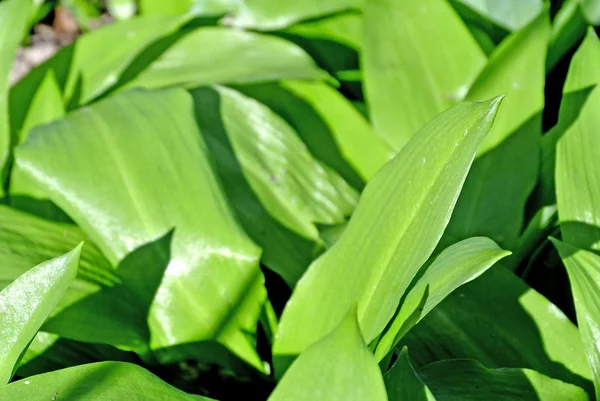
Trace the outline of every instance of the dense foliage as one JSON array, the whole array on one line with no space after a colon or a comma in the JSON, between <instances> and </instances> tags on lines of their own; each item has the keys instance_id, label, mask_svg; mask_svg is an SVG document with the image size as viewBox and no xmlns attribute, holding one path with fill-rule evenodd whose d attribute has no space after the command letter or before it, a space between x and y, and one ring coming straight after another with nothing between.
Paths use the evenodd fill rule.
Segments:
<instances>
[{"instance_id":1,"label":"dense foliage","mask_svg":"<svg viewBox=\"0 0 600 401\"><path fill-rule=\"evenodd\" d=\"M600 0L481 0L161 0L66 1L85 33L11 87L8 82L15 54L34 24L52 14L56 1L4 0L0 2L0 289L0 400L267 400L271 401L600 400L600 87L600 42L593 27L600 24ZM116 19L112 24L88 31L88 22L105 11Z\"/></svg>"}]
</instances>

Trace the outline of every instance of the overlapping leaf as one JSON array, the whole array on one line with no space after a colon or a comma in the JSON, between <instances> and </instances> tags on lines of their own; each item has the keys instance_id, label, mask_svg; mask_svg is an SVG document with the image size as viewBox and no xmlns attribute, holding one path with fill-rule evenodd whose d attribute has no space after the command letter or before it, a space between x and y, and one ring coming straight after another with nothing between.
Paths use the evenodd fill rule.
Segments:
<instances>
[{"instance_id":1,"label":"overlapping leaf","mask_svg":"<svg viewBox=\"0 0 600 401\"><path fill-rule=\"evenodd\" d=\"M71 282L76 276L82 243L69 253L47 261L27 271L0 292L0 343L0 384L4 384L9 382L19 359L22 354L48 316L62 297Z\"/></svg>"},{"instance_id":2,"label":"overlapping leaf","mask_svg":"<svg viewBox=\"0 0 600 401\"><path fill-rule=\"evenodd\" d=\"M117 362L102 362L73 367L31 377L12 383L5 387L0 388L0 400L5 401L21 399L35 401L69 399L86 399L102 401L120 400L143 401L160 401L165 400L182 401L186 400L207 401L212 400L204 397L185 393L166 383L145 369L133 364Z\"/></svg>"},{"instance_id":3,"label":"overlapping leaf","mask_svg":"<svg viewBox=\"0 0 600 401\"><path fill-rule=\"evenodd\" d=\"M48 194L51 200L64 209L99 247L114 266L129 253L176 227L171 249L171 259L151 309L150 322L153 349L182 343L203 340L218 340L256 366L261 366L253 346L252 335L264 296L263 279L258 266L259 250L248 238L231 215L196 124L191 97L181 89L153 93L137 91L117 95L35 130L17 152L17 162Z\"/></svg>"},{"instance_id":4,"label":"overlapping leaf","mask_svg":"<svg viewBox=\"0 0 600 401\"><path fill-rule=\"evenodd\" d=\"M552 240L566 266L574 298L580 334L587 352L587 357L593 376L596 392L596 399L600 398L600 341L599 337L600 329L600 257L595 253L575 247L557 240Z\"/></svg>"},{"instance_id":5,"label":"overlapping leaf","mask_svg":"<svg viewBox=\"0 0 600 401\"><path fill-rule=\"evenodd\" d=\"M375 129L396 150L401 149L417 131L438 114L462 99L485 64L486 57L460 18L446 0L372 0L365 3L365 39L363 55L363 64L368 105Z\"/></svg>"},{"instance_id":6,"label":"overlapping leaf","mask_svg":"<svg viewBox=\"0 0 600 401\"><path fill-rule=\"evenodd\" d=\"M581 401L589 400L587 393L582 389L574 385L562 382L529 369L487 369L481 363L471 360L449 360L437 362L427 366L419 372L422 379L428 386L438 401L491 400L506 401L560 401L564 400Z\"/></svg>"},{"instance_id":7,"label":"overlapping leaf","mask_svg":"<svg viewBox=\"0 0 600 401\"><path fill-rule=\"evenodd\" d=\"M318 342L307 348L290 367L269 398L269 401L302 401L306 400L323 401L360 401L364 400L381 401L387 401L386 392L381 372L374 357L368 349L363 339L356 315L356 308L351 310L334 331Z\"/></svg>"},{"instance_id":8,"label":"overlapping leaf","mask_svg":"<svg viewBox=\"0 0 600 401\"><path fill-rule=\"evenodd\" d=\"M381 332L394 313L402 296L419 269L432 253L446 225L479 143L490 129L501 99L497 98L483 103L466 103L458 105L439 116L422 129L398 155L372 178L362 195L360 203L349 224L337 243L313 263L296 288L283 314L274 346L274 352L283 368L290 359L330 332L352 304L358 304L359 321L366 341L370 342Z\"/></svg>"},{"instance_id":9,"label":"overlapping leaf","mask_svg":"<svg viewBox=\"0 0 600 401\"><path fill-rule=\"evenodd\" d=\"M394 364L384 376L389 401L437 401L427 386L423 383L411 364L407 348L405 346L398 356L398 358Z\"/></svg>"}]
</instances>

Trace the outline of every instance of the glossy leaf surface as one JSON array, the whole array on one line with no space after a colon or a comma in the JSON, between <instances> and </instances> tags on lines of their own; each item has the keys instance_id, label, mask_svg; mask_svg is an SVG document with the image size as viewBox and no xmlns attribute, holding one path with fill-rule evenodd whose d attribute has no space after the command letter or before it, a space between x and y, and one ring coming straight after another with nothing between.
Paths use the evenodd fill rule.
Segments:
<instances>
[{"instance_id":1,"label":"glossy leaf surface","mask_svg":"<svg viewBox=\"0 0 600 401\"><path fill-rule=\"evenodd\" d=\"M81 248L81 243L72 251L62 256L47 261L27 271L0 292L0 326L2 330L0 334L0 383L4 384L9 382L20 357L41 326L57 304L76 275Z\"/></svg>"},{"instance_id":2,"label":"glossy leaf surface","mask_svg":"<svg viewBox=\"0 0 600 401\"><path fill-rule=\"evenodd\" d=\"M296 355L332 330L336 321L340 320L352 304L358 304L359 321L366 341L370 342L381 332L396 310L400 298L422 265L432 253L446 225L479 143L491 128L501 97L482 103L463 103L440 115L421 130L401 152L372 178L362 195L360 202L347 227L336 244L312 264L296 288L284 311L274 346L274 355L282 356Z\"/></svg>"},{"instance_id":3,"label":"glossy leaf surface","mask_svg":"<svg viewBox=\"0 0 600 401\"><path fill-rule=\"evenodd\" d=\"M407 348L405 346L398 356L397 360L384 376L389 401L437 401L427 386L424 384L411 364Z\"/></svg>"},{"instance_id":4,"label":"glossy leaf surface","mask_svg":"<svg viewBox=\"0 0 600 401\"><path fill-rule=\"evenodd\" d=\"M196 125L191 97L184 90L169 90L153 93L142 91L124 93L71 114L65 118L35 130L17 152L17 163L48 193L51 200L64 209L96 244L114 266L135 249L162 236L175 226L170 261L149 315L153 348L161 348L185 342L214 339L221 342L252 363L259 364L249 333L253 332L264 295L262 275L258 267L259 250L248 238L234 219L215 176L203 141ZM109 202L104 196L111 194Z\"/></svg>"}]
</instances>

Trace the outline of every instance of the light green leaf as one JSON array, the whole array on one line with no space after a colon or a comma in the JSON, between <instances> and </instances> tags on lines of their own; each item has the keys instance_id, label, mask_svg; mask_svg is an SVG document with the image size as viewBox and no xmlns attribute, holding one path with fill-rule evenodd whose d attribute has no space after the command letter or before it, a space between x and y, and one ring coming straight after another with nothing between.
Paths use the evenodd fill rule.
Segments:
<instances>
[{"instance_id":1,"label":"light green leaf","mask_svg":"<svg viewBox=\"0 0 600 401\"><path fill-rule=\"evenodd\" d=\"M486 19L509 31L514 31L518 30L529 23L539 14L543 7L543 0L506 0L502 1L490 0L453 0L467 6L480 15L481 19Z\"/></svg>"},{"instance_id":2,"label":"light green leaf","mask_svg":"<svg viewBox=\"0 0 600 401\"><path fill-rule=\"evenodd\" d=\"M63 116L65 112L61 91L53 70L49 69L34 96L25 117L21 131L13 139L15 144L22 143L34 127L45 124ZM47 218L58 220L68 220L64 214L48 201L47 197L17 166L13 166L11 173L10 186L10 204L16 208L40 215Z\"/></svg>"},{"instance_id":3,"label":"light green leaf","mask_svg":"<svg viewBox=\"0 0 600 401\"><path fill-rule=\"evenodd\" d=\"M582 9L587 21L592 25L597 26L595 25L600 25L600 1L596 0L580 0L581 5Z\"/></svg>"},{"instance_id":4,"label":"light green leaf","mask_svg":"<svg viewBox=\"0 0 600 401\"><path fill-rule=\"evenodd\" d=\"M155 349L193 341L216 340L227 346L234 352L257 367L261 366L253 344L252 336L264 297L263 278L258 265L260 251L249 239L234 219L213 171L206 146L197 128L192 100L185 91L179 89L156 92L136 91L124 93L69 114L65 118L36 129L24 144L17 148L16 161L48 194L50 199L67 212L102 251L114 266L129 253L175 227L171 251L171 259L153 303L149 318L152 337L151 346Z\"/></svg>"},{"instance_id":5,"label":"light green leaf","mask_svg":"<svg viewBox=\"0 0 600 401\"><path fill-rule=\"evenodd\" d=\"M502 250L490 239L483 237L476 237L456 243L445 249L433 262L410 290L393 319L390 326L384 331L375 351L375 355L380 361L388 354L406 333L453 291L462 285L478 277L499 260L509 255L510 252Z\"/></svg>"},{"instance_id":6,"label":"light green leaf","mask_svg":"<svg viewBox=\"0 0 600 401\"><path fill-rule=\"evenodd\" d=\"M293 81L284 81L277 84L249 85L239 86L240 91L264 103L284 118L297 132L313 155L340 173L348 183L360 188L386 163L393 157L393 153L387 144L374 133L367 120L338 92L323 82Z\"/></svg>"},{"instance_id":7,"label":"light green leaf","mask_svg":"<svg viewBox=\"0 0 600 401\"><path fill-rule=\"evenodd\" d=\"M438 401L486 401L490 400L501 401L588 401L589 397L584 390L571 384L565 383L529 369L488 369L479 362L472 360L448 360L431 364L419 372L422 379L429 387Z\"/></svg>"},{"instance_id":8,"label":"light green leaf","mask_svg":"<svg viewBox=\"0 0 600 401\"><path fill-rule=\"evenodd\" d=\"M575 247L555 239L551 238L561 257L566 267L572 289L580 335L587 352L587 358L594 378L596 400L600 398L600 281L600 256L592 252Z\"/></svg>"},{"instance_id":9,"label":"light green leaf","mask_svg":"<svg viewBox=\"0 0 600 401\"><path fill-rule=\"evenodd\" d=\"M118 362L102 362L78 366L34 376L12 383L5 387L0 387L0 401L16 400L45 401L53 399L111 401L114 400L143 401L185 400L210 401L209 398L185 393L168 384L143 368L133 364Z\"/></svg>"},{"instance_id":10,"label":"light green leaf","mask_svg":"<svg viewBox=\"0 0 600 401\"><path fill-rule=\"evenodd\" d=\"M386 391L381 372L374 357L368 349L365 343L358 325L355 306L353 307L339 325L327 336L306 349L291 366L278 384L268 400L273 401L361 401L365 400L374 401L387 401Z\"/></svg>"},{"instance_id":11,"label":"light green leaf","mask_svg":"<svg viewBox=\"0 0 600 401\"><path fill-rule=\"evenodd\" d=\"M171 0L167 1L161 0L138 0L141 15L154 14L181 15L186 13L194 15L221 15L233 10L238 2L238 0Z\"/></svg>"},{"instance_id":12,"label":"light green leaf","mask_svg":"<svg viewBox=\"0 0 600 401\"><path fill-rule=\"evenodd\" d=\"M421 380L411 364L407 348L405 346L398 356L397 360L387 373L384 375L389 401L437 401L429 389Z\"/></svg>"},{"instance_id":13,"label":"light green leaf","mask_svg":"<svg viewBox=\"0 0 600 401\"><path fill-rule=\"evenodd\" d=\"M323 1L315 0L293 1L267 0L247 0L239 2L232 16L225 18L222 22L228 25L261 30L275 30L283 28L301 20L312 19L316 19L323 16L349 10L357 10L362 7L364 0L333 0Z\"/></svg>"},{"instance_id":14,"label":"light green leaf","mask_svg":"<svg viewBox=\"0 0 600 401\"><path fill-rule=\"evenodd\" d=\"M460 18L446 0L370 0L365 3L365 38L363 59L366 93L371 117L376 130L395 150L401 149L417 131L438 114L462 99L485 64L486 57ZM402 38L402 40L390 40L390 38Z\"/></svg>"},{"instance_id":15,"label":"light green leaf","mask_svg":"<svg viewBox=\"0 0 600 401\"><path fill-rule=\"evenodd\" d=\"M356 51L362 50L363 36L363 17L361 12L348 12L346 13L332 15L326 18L311 20L295 24L283 30L282 32L300 36L307 39L325 40L335 42L349 47ZM326 56L326 55L320 52L320 56Z\"/></svg>"},{"instance_id":16,"label":"light green leaf","mask_svg":"<svg viewBox=\"0 0 600 401\"><path fill-rule=\"evenodd\" d=\"M492 54L488 63L466 96L468 100L480 101L503 92L506 96L490 134L483 142L478 151L479 156L474 163L461 194L447 232L454 237L460 239L481 235L489 237L505 248L511 249L515 246L523 224L525 205L530 194L534 188L538 177L539 145L541 134L541 113L544 107L544 94L545 76L544 63L550 27L546 10L528 26L508 37Z\"/></svg>"},{"instance_id":17,"label":"light green leaf","mask_svg":"<svg viewBox=\"0 0 600 401\"><path fill-rule=\"evenodd\" d=\"M18 361L30 342L34 337L40 327L57 304L76 275L82 243L70 252L62 256L47 261L29 270L0 292L0 326L2 330L0 334L0 384L4 384L9 382Z\"/></svg>"},{"instance_id":18,"label":"light green leaf","mask_svg":"<svg viewBox=\"0 0 600 401\"><path fill-rule=\"evenodd\" d=\"M401 343L411 349L411 357L418 367L444 359L465 358L477 360L488 368L526 368L535 370L545 375L582 387L587 390L592 389L591 376L578 330L560 310L543 296L529 287L515 275L502 266L497 265L472 282L453 292L404 337Z\"/></svg>"},{"instance_id":19,"label":"light green leaf","mask_svg":"<svg viewBox=\"0 0 600 401\"><path fill-rule=\"evenodd\" d=\"M314 62L301 48L283 39L256 33L218 27L202 27L186 35L170 47L129 83L124 87L135 87L156 88L181 85L193 87L217 83L238 83L271 81L283 79L322 79L327 77L326 73L318 68Z\"/></svg>"},{"instance_id":20,"label":"light green leaf","mask_svg":"<svg viewBox=\"0 0 600 401\"><path fill-rule=\"evenodd\" d=\"M289 229L311 240L318 241L318 232L315 224L335 224L343 222L346 216L350 215L358 199L358 194L349 188L340 191L336 185L335 173L326 171L310 154L293 129L280 117L264 105L234 90L223 87L217 87L213 90L209 89L194 90L194 96L198 109L198 113L203 114L203 104L217 101L223 123L231 146L250 185L266 209L272 216Z\"/></svg>"},{"instance_id":21,"label":"light green leaf","mask_svg":"<svg viewBox=\"0 0 600 401\"><path fill-rule=\"evenodd\" d=\"M284 368L290 359L330 332L352 304L358 304L359 321L366 341L370 342L381 332L395 312L401 297L420 268L431 255L447 223L479 143L487 133L493 123L501 98L482 103L463 103L443 113L424 127L398 155L372 178L365 190L348 226L336 244L312 264L297 286L283 313L274 347L275 363Z\"/></svg>"},{"instance_id":22,"label":"light green leaf","mask_svg":"<svg viewBox=\"0 0 600 401\"><path fill-rule=\"evenodd\" d=\"M196 118L203 136L215 160L216 166L225 192L233 207L240 222L253 241L263 248L261 260L268 268L277 272L292 288L322 247L314 241L304 238L282 224L269 213L249 183L249 176L244 174L244 170L234 152L227 130L224 125L219 94L215 90L205 89L198 89L191 92L195 99ZM263 190L268 191L270 186L265 186Z\"/></svg>"},{"instance_id":23,"label":"light green leaf","mask_svg":"<svg viewBox=\"0 0 600 401\"><path fill-rule=\"evenodd\" d=\"M597 164L600 159L600 138L596 129L600 123L600 117L596 111L600 101L600 88L596 87L590 93L577 118L565 131L557 142L556 149L556 167L555 176L558 211L563 237L567 242L583 249L600 250L600 171ZM600 42L594 32L590 31L572 63L565 89L569 91L600 82L600 74L597 69L600 65Z\"/></svg>"},{"instance_id":24,"label":"light green leaf","mask_svg":"<svg viewBox=\"0 0 600 401\"><path fill-rule=\"evenodd\" d=\"M11 89L10 100L11 131L15 137L21 130L31 102L46 74L49 69L53 70L63 93L63 97L69 109L92 101L104 93L129 74L133 74L132 63L135 69L144 68L144 60L137 59L154 42L172 33L186 21L186 17L145 16L109 25L81 36L73 45L63 48L52 58L35 69ZM146 53L146 58L156 55Z\"/></svg>"},{"instance_id":25,"label":"light green leaf","mask_svg":"<svg viewBox=\"0 0 600 401\"><path fill-rule=\"evenodd\" d=\"M9 81L14 60L18 46L26 29L32 8L32 4L31 0L5 0L0 5L0 115L0 197L4 197L6 174L5 168L10 154L11 138L9 120L9 108L8 103Z\"/></svg>"}]
</instances>

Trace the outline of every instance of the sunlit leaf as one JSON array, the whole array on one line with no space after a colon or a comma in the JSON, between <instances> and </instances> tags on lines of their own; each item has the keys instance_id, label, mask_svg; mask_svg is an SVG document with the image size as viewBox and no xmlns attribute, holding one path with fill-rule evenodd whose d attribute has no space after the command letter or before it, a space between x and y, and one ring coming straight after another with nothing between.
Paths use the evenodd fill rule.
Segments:
<instances>
[{"instance_id":1,"label":"sunlit leaf","mask_svg":"<svg viewBox=\"0 0 600 401\"><path fill-rule=\"evenodd\" d=\"M185 393L166 383L145 369L133 364L117 362L103 362L83 365L34 376L15 382L0 388L0 400L4 401L15 400L29 400L33 401L70 399L77 400L88 400L109 401L115 400L144 401L182 400L210 401L211 399L204 397Z\"/></svg>"},{"instance_id":2,"label":"sunlit leaf","mask_svg":"<svg viewBox=\"0 0 600 401\"><path fill-rule=\"evenodd\" d=\"M276 37L246 31L217 27L202 27L186 35L170 47L129 83L124 87L135 87L156 88L181 85L193 87L217 83L238 83L271 81L283 79L322 79L327 77L326 73L318 68L314 62L302 49L290 42Z\"/></svg>"},{"instance_id":3,"label":"sunlit leaf","mask_svg":"<svg viewBox=\"0 0 600 401\"><path fill-rule=\"evenodd\" d=\"M486 19L510 31L514 31L519 29L526 25L530 22L539 14L543 7L543 0L509 0L499 1L477 0L453 0L467 6L480 15L481 18Z\"/></svg>"},{"instance_id":4,"label":"sunlit leaf","mask_svg":"<svg viewBox=\"0 0 600 401\"><path fill-rule=\"evenodd\" d=\"M372 178L363 193L359 205L338 242L312 265L297 286L284 311L274 346L274 353L279 360L274 362L284 368L290 359L330 332L352 304L358 304L359 321L366 341L370 342L381 332L395 312L400 298L420 268L431 255L447 223L479 143L491 128L501 97L482 103L463 103L442 114L425 126L401 152Z\"/></svg>"},{"instance_id":5,"label":"sunlit leaf","mask_svg":"<svg viewBox=\"0 0 600 401\"><path fill-rule=\"evenodd\" d=\"M113 265L123 260L128 253L175 228L171 251L171 260L153 303L149 318L153 348L162 348L186 342L209 340L219 341L256 366L261 366L254 349L252 337L264 295L263 278L258 265L260 251L248 238L234 219L226 202L220 185L214 174L207 150L196 124L192 99L185 91L179 89L156 92L134 91L118 95L73 113L62 119L34 130L26 142L17 149L17 162L48 194L50 199L67 212L102 251Z\"/></svg>"},{"instance_id":6,"label":"sunlit leaf","mask_svg":"<svg viewBox=\"0 0 600 401\"><path fill-rule=\"evenodd\" d=\"M390 326L384 331L383 335L377 344L375 355L381 360L399 342L402 337L447 296L453 291L462 285L478 277L499 260L511 253L498 247L496 243L485 237L475 237L457 243L445 249L433 262L410 290L393 319Z\"/></svg>"},{"instance_id":7,"label":"sunlit leaf","mask_svg":"<svg viewBox=\"0 0 600 401\"><path fill-rule=\"evenodd\" d=\"M465 285L453 292L404 337L400 344L408 346L415 364L420 367L439 360L465 358L476 360L489 368L526 368L535 370L543 374L588 389L592 388L591 377L582 343L577 329L557 307L502 266L497 265L472 282Z\"/></svg>"},{"instance_id":8,"label":"sunlit leaf","mask_svg":"<svg viewBox=\"0 0 600 401\"><path fill-rule=\"evenodd\" d=\"M0 334L0 383L4 384L9 382L19 359L36 333L63 295L77 273L79 259L82 243L69 253L47 261L27 271L0 292L0 326L2 330Z\"/></svg>"},{"instance_id":9,"label":"sunlit leaf","mask_svg":"<svg viewBox=\"0 0 600 401\"><path fill-rule=\"evenodd\" d=\"M600 329L600 257L595 253L575 247L560 241L552 239L567 269L575 304L580 335L586 348L588 361L592 372L596 391L596 399L600 398L600 341L599 337Z\"/></svg>"},{"instance_id":10,"label":"sunlit leaf","mask_svg":"<svg viewBox=\"0 0 600 401\"><path fill-rule=\"evenodd\" d=\"M381 372L374 357L366 346L357 322L356 309L352 308L339 325L328 335L305 350L290 367L269 398L269 401L302 401L306 400L321 401L387 401L386 392Z\"/></svg>"},{"instance_id":11,"label":"sunlit leaf","mask_svg":"<svg viewBox=\"0 0 600 401\"><path fill-rule=\"evenodd\" d=\"M370 0L365 3L365 37L363 63L367 101L375 129L396 150L401 149L419 129L435 116L462 99L485 64L486 57L460 18L446 0Z\"/></svg>"}]
</instances>

